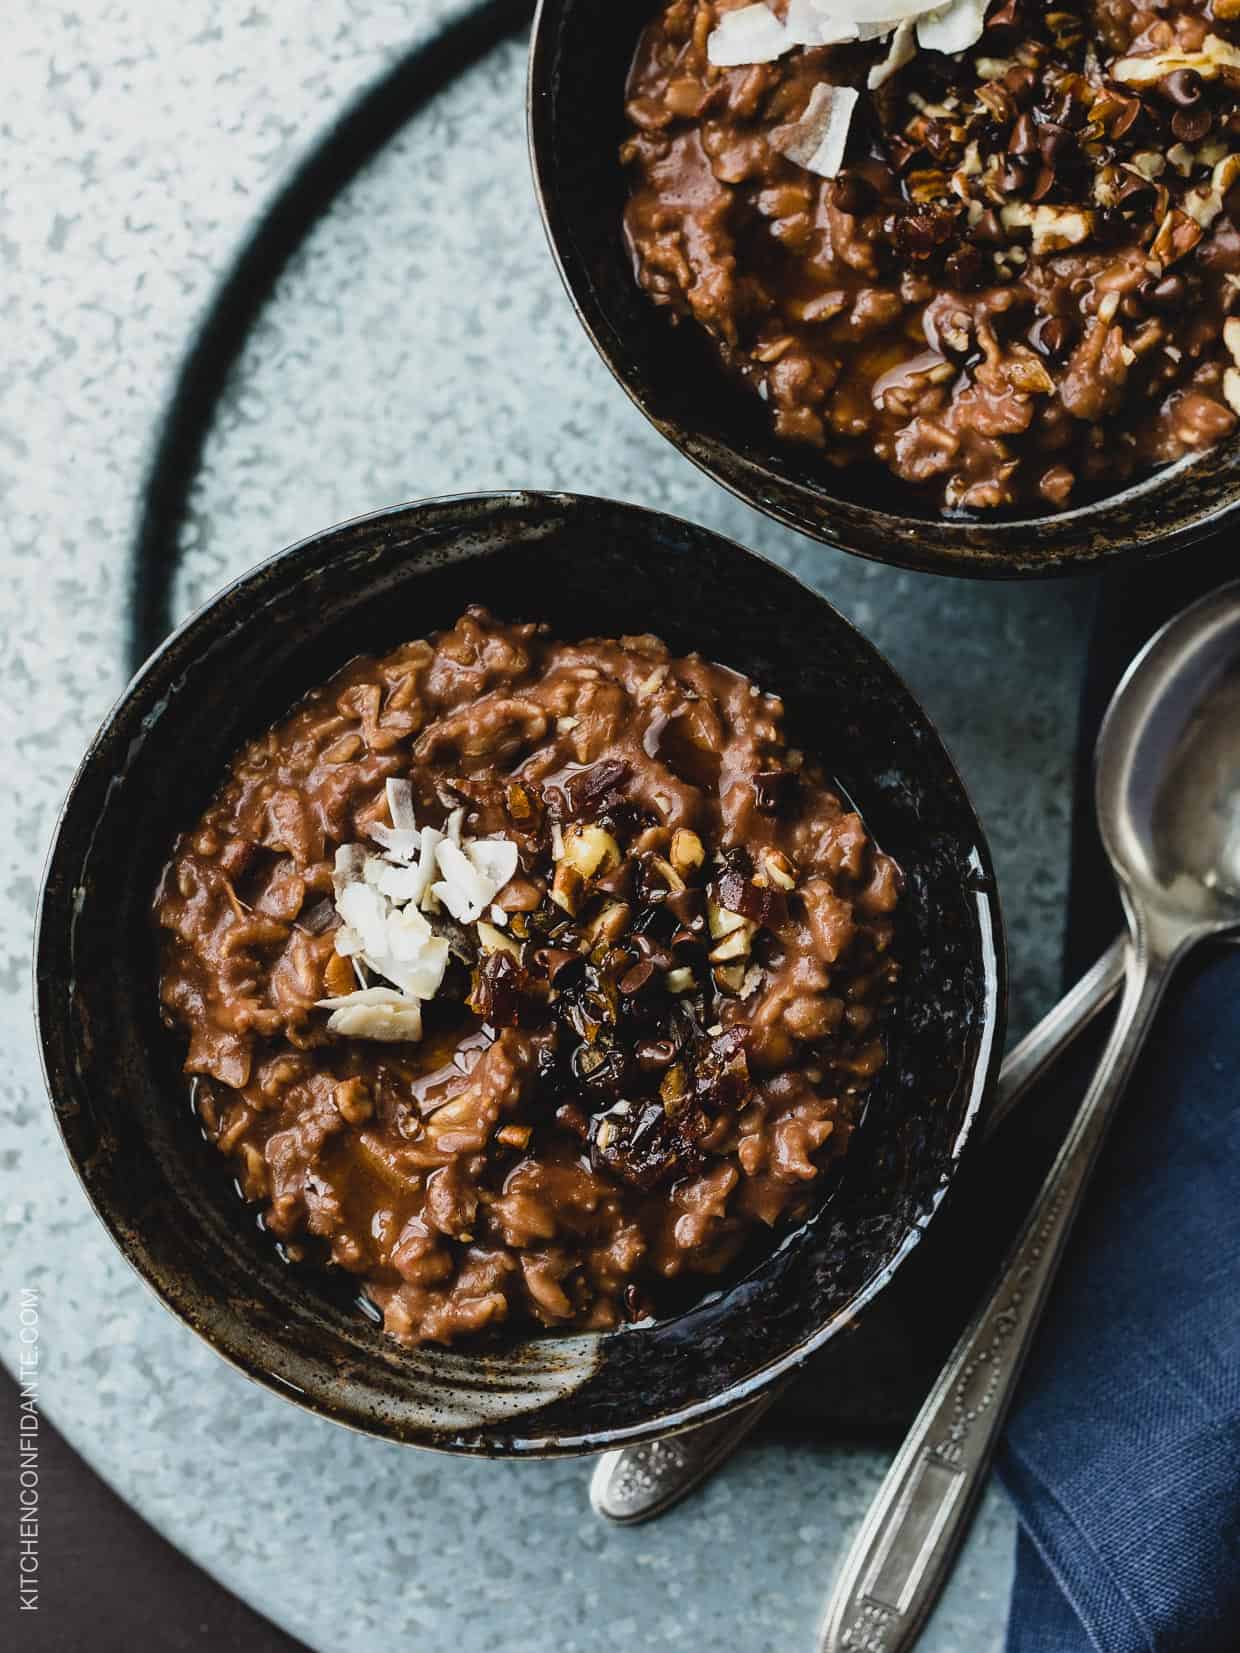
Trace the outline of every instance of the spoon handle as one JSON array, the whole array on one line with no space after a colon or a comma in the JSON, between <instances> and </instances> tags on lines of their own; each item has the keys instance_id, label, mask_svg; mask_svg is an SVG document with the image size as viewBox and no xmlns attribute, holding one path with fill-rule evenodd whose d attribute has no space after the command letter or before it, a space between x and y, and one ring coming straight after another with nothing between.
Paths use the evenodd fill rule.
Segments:
<instances>
[{"instance_id":1,"label":"spoon handle","mask_svg":"<svg viewBox=\"0 0 1240 1653\"><path fill-rule=\"evenodd\" d=\"M1160 998L1170 968L1167 959L1130 948L1123 996L1114 1028L1072 1126L989 1297L961 1337L897 1455L845 1561L821 1626L819 1653L864 1649L869 1653L898 1653L911 1647L944 1582L983 1483L1004 1417L1043 1311L1069 1233L1108 1128Z\"/></svg>"},{"instance_id":2,"label":"spoon handle","mask_svg":"<svg viewBox=\"0 0 1240 1653\"><path fill-rule=\"evenodd\" d=\"M672 1436L602 1454L589 1484L591 1504L595 1514L621 1524L635 1524L655 1517L670 1509L717 1469L728 1457L781 1394L786 1384L778 1382L740 1409ZM1006 1056L1000 1072L994 1098L984 1117L983 1136L988 1137L1011 1112L1063 1048L1111 1001L1123 980L1126 943L1121 936L1067 994Z\"/></svg>"}]
</instances>

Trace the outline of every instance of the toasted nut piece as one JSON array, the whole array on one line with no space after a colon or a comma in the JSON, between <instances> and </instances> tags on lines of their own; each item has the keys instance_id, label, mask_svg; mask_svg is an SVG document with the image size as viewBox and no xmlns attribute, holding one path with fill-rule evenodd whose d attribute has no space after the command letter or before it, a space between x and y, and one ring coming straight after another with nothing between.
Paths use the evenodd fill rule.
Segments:
<instances>
[{"instance_id":1,"label":"toasted nut piece","mask_svg":"<svg viewBox=\"0 0 1240 1653\"><path fill-rule=\"evenodd\" d=\"M729 932L708 955L711 963L723 963L748 956L756 926L752 921L741 919L741 926Z\"/></svg>"},{"instance_id":2,"label":"toasted nut piece","mask_svg":"<svg viewBox=\"0 0 1240 1653\"><path fill-rule=\"evenodd\" d=\"M321 761L328 765L333 766L349 762L361 752L363 744L361 737L355 733L350 732L341 736L322 752Z\"/></svg>"},{"instance_id":3,"label":"toasted nut piece","mask_svg":"<svg viewBox=\"0 0 1240 1653\"><path fill-rule=\"evenodd\" d=\"M616 1136L616 1130L613 1121L605 1119L599 1124L595 1140L598 1148L603 1151L609 1146Z\"/></svg>"},{"instance_id":4,"label":"toasted nut piece","mask_svg":"<svg viewBox=\"0 0 1240 1653\"><path fill-rule=\"evenodd\" d=\"M1013 202L1001 207L1000 218L1005 228L1029 227L1032 231L1034 254L1055 252L1086 240L1093 233L1094 217L1093 211L1049 205L1032 206L1023 202Z\"/></svg>"},{"instance_id":5,"label":"toasted nut piece","mask_svg":"<svg viewBox=\"0 0 1240 1653\"><path fill-rule=\"evenodd\" d=\"M668 888L670 894L675 895L683 893L686 888L684 881L670 862L662 856L655 855L651 859L651 863L661 874Z\"/></svg>"},{"instance_id":6,"label":"toasted nut piece","mask_svg":"<svg viewBox=\"0 0 1240 1653\"><path fill-rule=\"evenodd\" d=\"M333 1097L338 1112L349 1124L360 1124L369 1120L374 1112L372 1095L368 1084L358 1076L339 1081L334 1088Z\"/></svg>"},{"instance_id":7,"label":"toasted nut piece","mask_svg":"<svg viewBox=\"0 0 1240 1653\"><path fill-rule=\"evenodd\" d=\"M619 865L621 858L620 850L615 838L603 828L592 824L570 825L563 833L563 860L584 878L589 878L598 872L610 870Z\"/></svg>"},{"instance_id":8,"label":"toasted nut piece","mask_svg":"<svg viewBox=\"0 0 1240 1653\"><path fill-rule=\"evenodd\" d=\"M1240 413L1240 370L1235 367L1230 367L1224 372L1222 385L1224 397L1231 409L1236 413Z\"/></svg>"},{"instance_id":9,"label":"toasted nut piece","mask_svg":"<svg viewBox=\"0 0 1240 1653\"><path fill-rule=\"evenodd\" d=\"M1207 34L1199 50L1185 50L1175 47L1154 54L1122 58L1111 65L1110 74L1113 79L1125 84L1141 86L1152 85L1180 69L1191 69L1204 79L1215 79L1223 69L1240 69L1240 51L1219 36Z\"/></svg>"},{"instance_id":10,"label":"toasted nut piece","mask_svg":"<svg viewBox=\"0 0 1240 1653\"><path fill-rule=\"evenodd\" d=\"M269 1185L266 1161L262 1151L255 1143L243 1142L240 1152L243 1163L243 1173L241 1179L243 1192L246 1199L253 1201L263 1197L267 1194Z\"/></svg>"},{"instance_id":11,"label":"toasted nut piece","mask_svg":"<svg viewBox=\"0 0 1240 1653\"><path fill-rule=\"evenodd\" d=\"M508 1124L502 1127L495 1132L495 1139L503 1145L515 1148L524 1148L528 1145L533 1129L527 1125Z\"/></svg>"},{"instance_id":12,"label":"toasted nut piece","mask_svg":"<svg viewBox=\"0 0 1240 1653\"><path fill-rule=\"evenodd\" d=\"M665 983L668 991L674 994L680 994L691 990L694 985L694 975L692 969L686 966L677 968L668 972L665 978Z\"/></svg>"},{"instance_id":13,"label":"toasted nut piece","mask_svg":"<svg viewBox=\"0 0 1240 1653\"><path fill-rule=\"evenodd\" d=\"M476 925L479 941L483 950L488 953L506 952L519 962L521 951L519 943L496 926L484 920L479 920Z\"/></svg>"},{"instance_id":14,"label":"toasted nut piece","mask_svg":"<svg viewBox=\"0 0 1240 1653\"><path fill-rule=\"evenodd\" d=\"M703 865L705 857L704 847L698 834L688 829L680 828L673 835L671 845L671 862L676 871L683 876Z\"/></svg>"},{"instance_id":15,"label":"toasted nut piece","mask_svg":"<svg viewBox=\"0 0 1240 1653\"><path fill-rule=\"evenodd\" d=\"M628 929L631 918L631 907L627 902L608 902L587 928L586 935L592 945L602 941L613 945Z\"/></svg>"},{"instance_id":16,"label":"toasted nut piece","mask_svg":"<svg viewBox=\"0 0 1240 1653\"><path fill-rule=\"evenodd\" d=\"M716 939L726 936L750 922L741 915L725 909L712 899L707 900L707 914L711 936Z\"/></svg>"},{"instance_id":17,"label":"toasted nut piece","mask_svg":"<svg viewBox=\"0 0 1240 1653\"><path fill-rule=\"evenodd\" d=\"M636 691L636 698L640 701L647 699L659 688L668 675L668 668L667 664L660 664L650 674L638 687Z\"/></svg>"},{"instance_id":18,"label":"toasted nut piece","mask_svg":"<svg viewBox=\"0 0 1240 1653\"><path fill-rule=\"evenodd\" d=\"M1223 333L1224 341L1235 362L1240 366L1240 317L1228 317L1223 323Z\"/></svg>"},{"instance_id":19,"label":"toasted nut piece","mask_svg":"<svg viewBox=\"0 0 1240 1653\"><path fill-rule=\"evenodd\" d=\"M683 1067L678 1063L668 1068L660 1084L660 1098L666 1104L674 1104L683 1097L687 1088L686 1077Z\"/></svg>"},{"instance_id":20,"label":"toasted nut piece","mask_svg":"<svg viewBox=\"0 0 1240 1653\"><path fill-rule=\"evenodd\" d=\"M717 966L713 972L715 982L720 989L731 994L738 995L744 991L744 985L747 972L744 963Z\"/></svg>"},{"instance_id":21,"label":"toasted nut piece","mask_svg":"<svg viewBox=\"0 0 1240 1653\"><path fill-rule=\"evenodd\" d=\"M356 984L352 963L348 957L333 953L327 962L324 971L324 997L343 997L355 990Z\"/></svg>"},{"instance_id":22,"label":"toasted nut piece","mask_svg":"<svg viewBox=\"0 0 1240 1653\"><path fill-rule=\"evenodd\" d=\"M568 862L563 861L557 866L550 893L552 900L571 916L575 916L581 906L585 889L585 880Z\"/></svg>"},{"instance_id":23,"label":"toasted nut piece","mask_svg":"<svg viewBox=\"0 0 1240 1653\"><path fill-rule=\"evenodd\" d=\"M794 864L781 850L771 848L760 851L760 863L769 883L777 888L786 892L793 890L797 882L797 870Z\"/></svg>"}]
</instances>

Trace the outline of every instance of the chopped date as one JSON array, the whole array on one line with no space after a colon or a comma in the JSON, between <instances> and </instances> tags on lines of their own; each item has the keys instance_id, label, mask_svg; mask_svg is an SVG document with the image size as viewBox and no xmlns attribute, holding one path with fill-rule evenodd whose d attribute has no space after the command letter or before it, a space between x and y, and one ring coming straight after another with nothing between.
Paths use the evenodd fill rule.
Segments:
<instances>
[{"instance_id":1,"label":"chopped date","mask_svg":"<svg viewBox=\"0 0 1240 1653\"><path fill-rule=\"evenodd\" d=\"M470 1006L483 1021L496 1028L517 1026L529 1023L541 1015L543 1002L538 982L506 952L495 952L484 956L475 974Z\"/></svg>"},{"instance_id":2,"label":"chopped date","mask_svg":"<svg viewBox=\"0 0 1240 1653\"><path fill-rule=\"evenodd\" d=\"M672 1122L660 1102L632 1103L626 1111L596 1116L590 1127L591 1159L596 1168L604 1168L646 1193L701 1163L702 1157L693 1140L703 1134L708 1124L704 1116L689 1110Z\"/></svg>"},{"instance_id":3,"label":"chopped date","mask_svg":"<svg viewBox=\"0 0 1240 1653\"><path fill-rule=\"evenodd\" d=\"M711 892L717 904L730 912L736 913L760 925L770 926L781 921L786 914L786 903L783 892L768 885L760 885L754 882L750 872L749 857L742 851L733 851L723 870L711 885Z\"/></svg>"},{"instance_id":4,"label":"chopped date","mask_svg":"<svg viewBox=\"0 0 1240 1653\"><path fill-rule=\"evenodd\" d=\"M626 801L626 788L631 776L631 769L628 763L618 760L603 760L571 773L559 787L547 786L545 795L549 813L560 818L573 819L598 816L609 809L617 808Z\"/></svg>"}]
</instances>

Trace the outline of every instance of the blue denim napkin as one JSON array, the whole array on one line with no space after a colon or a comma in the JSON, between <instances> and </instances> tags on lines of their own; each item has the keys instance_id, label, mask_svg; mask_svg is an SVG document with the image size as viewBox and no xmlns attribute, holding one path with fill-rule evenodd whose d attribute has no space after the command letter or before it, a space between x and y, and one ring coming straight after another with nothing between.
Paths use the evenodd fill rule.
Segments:
<instances>
[{"instance_id":1,"label":"blue denim napkin","mask_svg":"<svg viewBox=\"0 0 1240 1653\"><path fill-rule=\"evenodd\" d=\"M1240 1649L1240 949L1189 963L1172 987L1083 1213L1007 1430L1000 1471L1018 1509L1021 1531L1008 1641L1009 1653L1214 1653Z\"/></svg>"},{"instance_id":2,"label":"blue denim napkin","mask_svg":"<svg viewBox=\"0 0 1240 1653\"><path fill-rule=\"evenodd\" d=\"M1021 1520L1007 1653L1235 1653L1240 1647L1240 948L1215 948L1188 962L1169 990L1091 1188L1009 1422L999 1467ZM1073 979L1120 927L1119 909L1093 824L1089 758L1101 710L1126 663L1157 626L1198 594L1237 572L1234 549L1220 545L1190 560L1174 558L1103 592L1083 710L1068 974ZM1061 1076L1080 1095L1088 1075L1078 1068Z\"/></svg>"}]
</instances>

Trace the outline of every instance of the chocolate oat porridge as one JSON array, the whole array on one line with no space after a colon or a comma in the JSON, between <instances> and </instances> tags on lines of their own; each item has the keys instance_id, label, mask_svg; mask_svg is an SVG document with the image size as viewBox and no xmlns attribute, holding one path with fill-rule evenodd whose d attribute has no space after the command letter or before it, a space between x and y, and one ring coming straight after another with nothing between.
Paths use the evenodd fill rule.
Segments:
<instances>
[{"instance_id":1,"label":"chocolate oat porridge","mask_svg":"<svg viewBox=\"0 0 1240 1653\"><path fill-rule=\"evenodd\" d=\"M777 436L821 450L825 467L878 461L941 510L1057 510L1081 503L1234 432L1240 400L1240 0L1066 0L1058 7L1017 0L793 0L671 0L644 30L629 77L623 157L632 181L625 226L639 282L656 304L706 330L727 366L768 403Z\"/></svg>"},{"instance_id":2,"label":"chocolate oat porridge","mask_svg":"<svg viewBox=\"0 0 1240 1653\"><path fill-rule=\"evenodd\" d=\"M239 755L203 819L179 840L156 901L164 948L160 994L166 1021L183 1035L202 1124L290 1259L328 1263L353 1275L398 1340L447 1342L494 1327L605 1328L662 1311L687 1282L707 1286L772 1231L806 1217L855 1127L868 1086L884 1059L882 1023L898 982L891 937L901 875L815 763L786 743L781 702L734 672L644 636L570 643L471 608L451 630L351 664Z\"/></svg>"}]
</instances>

